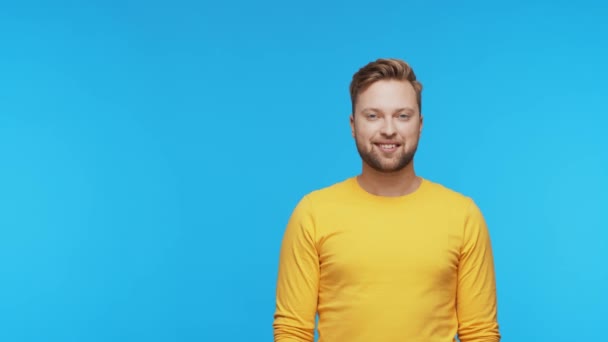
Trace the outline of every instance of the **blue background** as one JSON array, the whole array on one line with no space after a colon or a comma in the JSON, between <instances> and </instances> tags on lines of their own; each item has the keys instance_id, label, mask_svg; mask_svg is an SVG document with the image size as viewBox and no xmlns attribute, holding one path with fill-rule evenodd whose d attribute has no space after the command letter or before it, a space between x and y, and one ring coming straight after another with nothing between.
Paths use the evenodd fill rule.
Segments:
<instances>
[{"instance_id":1,"label":"blue background","mask_svg":"<svg viewBox=\"0 0 608 342\"><path fill-rule=\"evenodd\" d=\"M473 197L486 215L493 241L498 284L499 320L504 341L598 341L605 338L608 270L608 188L607 91L608 67L606 6L599 1L489 2L387 1L291 2L271 1L193 2L107 1L32 3L1 3L0 9L0 341L271 341L276 271L282 231L295 204L306 193L359 173L361 164L348 128L350 77L359 67L379 57L399 57L411 63L424 86L423 101L425 128L416 161L417 173Z\"/></svg>"}]
</instances>

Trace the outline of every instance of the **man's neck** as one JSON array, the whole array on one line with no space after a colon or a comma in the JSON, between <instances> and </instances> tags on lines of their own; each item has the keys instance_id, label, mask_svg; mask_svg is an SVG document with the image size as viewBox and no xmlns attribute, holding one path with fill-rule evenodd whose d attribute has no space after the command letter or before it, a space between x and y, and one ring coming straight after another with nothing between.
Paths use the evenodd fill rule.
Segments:
<instances>
[{"instance_id":1,"label":"man's neck","mask_svg":"<svg viewBox=\"0 0 608 342\"><path fill-rule=\"evenodd\" d=\"M356 177L359 184L365 191L378 196L394 197L407 195L417 190L423 180L414 173L413 162L400 171L387 173L377 171L364 163L363 166L362 173Z\"/></svg>"}]
</instances>

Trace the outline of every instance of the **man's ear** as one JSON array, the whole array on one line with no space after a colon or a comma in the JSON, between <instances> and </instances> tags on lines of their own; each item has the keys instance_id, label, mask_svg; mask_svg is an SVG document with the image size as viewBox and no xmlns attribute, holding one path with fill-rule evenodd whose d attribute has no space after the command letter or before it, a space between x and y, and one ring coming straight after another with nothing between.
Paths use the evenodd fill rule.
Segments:
<instances>
[{"instance_id":1,"label":"man's ear","mask_svg":"<svg viewBox=\"0 0 608 342\"><path fill-rule=\"evenodd\" d=\"M422 133L424 121L424 116L423 118L422 114L420 114L420 123L419 134L421 135Z\"/></svg>"},{"instance_id":2,"label":"man's ear","mask_svg":"<svg viewBox=\"0 0 608 342\"><path fill-rule=\"evenodd\" d=\"M349 122L350 120L351 133L352 137L355 137L354 126L354 114L351 113Z\"/></svg>"}]
</instances>

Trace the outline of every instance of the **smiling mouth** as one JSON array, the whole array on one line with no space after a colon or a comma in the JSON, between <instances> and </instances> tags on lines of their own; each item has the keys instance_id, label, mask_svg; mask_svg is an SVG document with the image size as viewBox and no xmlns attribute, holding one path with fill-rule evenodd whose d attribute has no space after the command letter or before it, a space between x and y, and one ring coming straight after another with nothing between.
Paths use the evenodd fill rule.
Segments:
<instances>
[{"instance_id":1,"label":"smiling mouth","mask_svg":"<svg viewBox=\"0 0 608 342\"><path fill-rule=\"evenodd\" d=\"M376 143L375 146L379 147L382 151L389 152L395 151L395 150L402 145L398 144L384 144Z\"/></svg>"}]
</instances>

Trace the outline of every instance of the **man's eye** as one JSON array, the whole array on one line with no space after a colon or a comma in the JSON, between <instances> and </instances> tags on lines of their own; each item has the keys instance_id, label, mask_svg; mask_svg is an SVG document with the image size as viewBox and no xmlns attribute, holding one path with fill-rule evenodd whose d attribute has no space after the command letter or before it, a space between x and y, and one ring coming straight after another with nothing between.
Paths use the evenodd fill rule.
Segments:
<instances>
[{"instance_id":1,"label":"man's eye","mask_svg":"<svg viewBox=\"0 0 608 342\"><path fill-rule=\"evenodd\" d=\"M407 114L400 114L399 117L401 119L408 119L410 116Z\"/></svg>"},{"instance_id":2,"label":"man's eye","mask_svg":"<svg viewBox=\"0 0 608 342\"><path fill-rule=\"evenodd\" d=\"M373 113L369 113L368 115L367 113L367 117L371 119L373 119L377 118L377 115Z\"/></svg>"}]
</instances>

